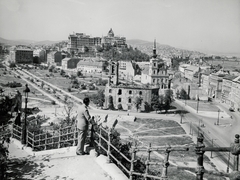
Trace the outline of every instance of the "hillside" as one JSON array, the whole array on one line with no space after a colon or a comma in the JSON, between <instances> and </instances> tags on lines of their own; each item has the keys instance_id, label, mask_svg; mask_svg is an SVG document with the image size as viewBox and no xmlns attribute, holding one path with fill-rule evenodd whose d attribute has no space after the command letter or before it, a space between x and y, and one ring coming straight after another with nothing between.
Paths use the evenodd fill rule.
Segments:
<instances>
[{"instance_id":1,"label":"hillside","mask_svg":"<svg viewBox=\"0 0 240 180\"><path fill-rule=\"evenodd\" d=\"M163 57L181 56L183 56L185 57L190 55L194 57L198 57L203 56L206 54L197 51L193 51L182 49L177 48L167 45L156 43L157 54ZM152 55L153 46L153 42L146 41L135 39L131 40L127 40L127 44L133 47L134 48L136 48L144 53L149 54L147 55Z\"/></svg>"},{"instance_id":2,"label":"hillside","mask_svg":"<svg viewBox=\"0 0 240 180\"><path fill-rule=\"evenodd\" d=\"M51 45L59 42L57 41L48 41L50 40L41 41L25 40L11 40L5 39L0 37L0 44L15 46L18 45L31 45L29 44L34 45Z\"/></svg>"}]
</instances>

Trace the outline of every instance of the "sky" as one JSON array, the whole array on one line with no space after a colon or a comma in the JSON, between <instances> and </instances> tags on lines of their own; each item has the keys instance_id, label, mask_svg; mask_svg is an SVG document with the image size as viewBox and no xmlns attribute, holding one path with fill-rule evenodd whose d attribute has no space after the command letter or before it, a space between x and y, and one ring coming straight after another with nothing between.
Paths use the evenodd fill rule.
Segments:
<instances>
[{"instance_id":1,"label":"sky","mask_svg":"<svg viewBox=\"0 0 240 180\"><path fill-rule=\"evenodd\" d=\"M59 41L68 39L68 35L74 32L85 33L94 37L106 36L111 27L115 35L120 36L124 36L127 40L136 39L151 41L155 39L158 43L191 50L196 50L204 52L233 53L240 53L240 0L0 0L0 37L5 39L16 40L24 39L27 40L41 41L46 40Z\"/></svg>"}]
</instances>

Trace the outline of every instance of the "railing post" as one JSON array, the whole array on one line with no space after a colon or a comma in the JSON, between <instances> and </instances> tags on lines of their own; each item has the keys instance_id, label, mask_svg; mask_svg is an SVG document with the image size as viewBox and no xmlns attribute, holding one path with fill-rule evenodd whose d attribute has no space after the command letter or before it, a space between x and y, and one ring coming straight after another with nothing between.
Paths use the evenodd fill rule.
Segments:
<instances>
[{"instance_id":1,"label":"railing post","mask_svg":"<svg viewBox=\"0 0 240 180\"><path fill-rule=\"evenodd\" d=\"M134 168L134 164L136 153L136 146L134 143L134 145L131 149L132 154L131 159L131 163L129 175L131 177L128 179L133 180L133 174Z\"/></svg>"},{"instance_id":2,"label":"railing post","mask_svg":"<svg viewBox=\"0 0 240 180\"><path fill-rule=\"evenodd\" d=\"M102 128L100 126L99 131L99 138L98 151L99 151L98 154L101 152L101 141L102 135L101 131L102 133Z\"/></svg>"},{"instance_id":3,"label":"railing post","mask_svg":"<svg viewBox=\"0 0 240 180\"><path fill-rule=\"evenodd\" d=\"M110 163L111 162L110 158L111 148L111 129L109 129L108 134L108 143L107 141L108 146L107 157L108 158L107 162Z\"/></svg>"},{"instance_id":4,"label":"railing post","mask_svg":"<svg viewBox=\"0 0 240 180\"><path fill-rule=\"evenodd\" d=\"M239 169L239 159L240 149L239 138L239 134L237 134L236 133L235 138L234 144L231 145L231 152L234 156L234 167L233 171L238 171Z\"/></svg>"},{"instance_id":5,"label":"railing post","mask_svg":"<svg viewBox=\"0 0 240 180\"><path fill-rule=\"evenodd\" d=\"M165 156L163 164L162 175L161 176L162 180L167 180L168 179L167 175L167 171L169 164L170 166L169 159L169 155L171 151L171 149L170 151L171 147L168 147L165 152Z\"/></svg>"},{"instance_id":6,"label":"railing post","mask_svg":"<svg viewBox=\"0 0 240 180\"><path fill-rule=\"evenodd\" d=\"M146 167L145 176L145 180L149 179L147 177L149 170L150 154L151 154L151 143L149 143L149 146L147 150L148 154L147 159L145 162Z\"/></svg>"},{"instance_id":7,"label":"railing post","mask_svg":"<svg viewBox=\"0 0 240 180\"><path fill-rule=\"evenodd\" d=\"M74 125L73 134L73 140L74 138L73 142L73 146L76 146L76 127Z\"/></svg>"},{"instance_id":8,"label":"railing post","mask_svg":"<svg viewBox=\"0 0 240 180\"><path fill-rule=\"evenodd\" d=\"M26 127L26 146L28 146L28 129Z\"/></svg>"},{"instance_id":9,"label":"railing post","mask_svg":"<svg viewBox=\"0 0 240 180\"><path fill-rule=\"evenodd\" d=\"M35 132L33 132L33 139L32 137L33 141L32 144L33 146L32 148L34 152L35 148L35 144L34 146L35 140Z\"/></svg>"},{"instance_id":10,"label":"railing post","mask_svg":"<svg viewBox=\"0 0 240 180\"><path fill-rule=\"evenodd\" d=\"M90 147L93 147L94 145L94 136L93 138L94 134L94 129L92 124L91 128L90 137Z\"/></svg>"},{"instance_id":11,"label":"railing post","mask_svg":"<svg viewBox=\"0 0 240 180\"><path fill-rule=\"evenodd\" d=\"M45 134L45 145L44 150L48 149L47 148L47 131Z\"/></svg>"},{"instance_id":12,"label":"railing post","mask_svg":"<svg viewBox=\"0 0 240 180\"><path fill-rule=\"evenodd\" d=\"M201 149L205 147L205 145L203 143L204 137L202 133L199 133L199 136L197 138L197 145L195 150L197 155L197 163L196 176L196 180L203 180L204 168L203 163L203 159L204 151Z\"/></svg>"},{"instance_id":13,"label":"railing post","mask_svg":"<svg viewBox=\"0 0 240 180\"><path fill-rule=\"evenodd\" d=\"M61 128L60 126L59 133L59 138L58 143L58 147L59 149L61 145L60 140L61 142Z\"/></svg>"}]
</instances>

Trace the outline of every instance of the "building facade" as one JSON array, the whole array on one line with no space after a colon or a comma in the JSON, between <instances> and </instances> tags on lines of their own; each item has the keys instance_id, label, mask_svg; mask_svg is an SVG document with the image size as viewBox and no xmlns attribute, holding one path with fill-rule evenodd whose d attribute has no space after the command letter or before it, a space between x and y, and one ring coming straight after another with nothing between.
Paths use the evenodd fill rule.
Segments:
<instances>
[{"instance_id":1,"label":"building facade","mask_svg":"<svg viewBox=\"0 0 240 180\"><path fill-rule=\"evenodd\" d=\"M232 101L230 97L232 89L233 82L233 78L234 79L238 76L229 76L231 75L224 77L222 83L222 87L221 98L222 102L223 102L231 106L231 103Z\"/></svg>"},{"instance_id":2,"label":"building facade","mask_svg":"<svg viewBox=\"0 0 240 180\"><path fill-rule=\"evenodd\" d=\"M146 69L142 71L141 79L141 83L146 84L150 84L151 86L155 86L160 88L161 89L165 89L169 88L169 80L168 67L164 62L163 60L157 58L156 49L156 42L154 41L153 55L151 59L150 60L149 68L146 68Z\"/></svg>"},{"instance_id":3,"label":"building facade","mask_svg":"<svg viewBox=\"0 0 240 180\"><path fill-rule=\"evenodd\" d=\"M189 80L192 81L194 77L194 74L199 72L200 70L200 68L199 67L190 65L191 66L186 67L184 70L184 77Z\"/></svg>"},{"instance_id":4,"label":"building facade","mask_svg":"<svg viewBox=\"0 0 240 180\"><path fill-rule=\"evenodd\" d=\"M60 51L56 51L58 52L55 52L53 56L54 56L54 61L57 66L61 66L62 64L62 59L64 59L67 55L64 53Z\"/></svg>"},{"instance_id":5,"label":"building facade","mask_svg":"<svg viewBox=\"0 0 240 180\"><path fill-rule=\"evenodd\" d=\"M106 108L109 107L110 95L112 98L113 104L116 110L118 107L122 107L123 110L127 110L134 111L140 110L142 111L146 110L145 103L151 104L151 99L153 94L158 95L158 92L159 88L148 88L129 86L125 86L121 85L117 86L107 84L105 88L105 103L104 105ZM136 102L137 98L141 98L142 99L141 104L139 107L139 110L136 106Z\"/></svg>"},{"instance_id":6,"label":"building facade","mask_svg":"<svg viewBox=\"0 0 240 180\"><path fill-rule=\"evenodd\" d=\"M119 78L120 78L127 81L132 82L134 78L137 73L137 64L133 61L128 61L120 60L119 63Z\"/></svg>"},{"instance_id":7,"label":"building facade","mask_svg":"<svg viewBox=\"0 0 240 180\"><path fill-rule=\"evenodd\" d=\"M73 69L77 68L77 65L80 60L80 58L64 58L62 61L62 69L65 70L69 69Z\"/></svg>"},{"instance_id":8,"label":"building facade","mask_svg":"<svg viewBox=\"0 0 240 180\"><path fill-rule=\"evenodd\" d=\"M236 77L234 80L233 78L231 91L230 93L231 105L231 106L235 108L235 110L239 111L240 113L240 76Z\"/></svg>"},{"instance_id":9,"label":"building facade","mask_svg":"<svg viewBox=\"0 0 240 180\"><path fill-rule=\"evenodd\" d=\"M25 49L19 48L20 49L16 49L15 52L15 63L17 63L21 64L21 63L25 64L29 64L33 63L33 50L29 49Z\"/></svg>"},{"instance_id":10,"label":"building facade","mask_svg":"<svg viewBox=\"0 0 240 180\"><path fill-rule=\"evenodd\" d=\"M83 73L99 73L106 72L107 68L107 64L106 60L102 59L88 58L84 58L80 60L77 65L77 70L82 72Z\"/></svg>"}]
</instances>

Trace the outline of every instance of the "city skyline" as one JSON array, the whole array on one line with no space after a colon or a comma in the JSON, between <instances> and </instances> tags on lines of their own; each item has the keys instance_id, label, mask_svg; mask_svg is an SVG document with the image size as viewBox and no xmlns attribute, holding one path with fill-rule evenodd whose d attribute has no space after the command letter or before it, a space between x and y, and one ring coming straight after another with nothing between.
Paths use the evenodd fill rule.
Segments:
<instances>
[{"instance_id":1,"label":"city skyline","mask_svg":"<svg viewBox=\"0 0 240 180\"><path fill-rule=\"evenodd\" d=\"M19 0L0 0L0 37L7 39L15 40L24 39L38 41L48 40L55 41L67 40L68 35L74 32L86 33L95 37L99 37L106 36L111 27L116 35L123 36L128 39L139 39L149 41L156 39L158 43L192 50L196 50L208 53L219 53L226 54L233 53L240 54L240 1L236 0L205 0L201 1L191 0L174 0L170 1L158 0L151 0L147 1L141 0L103 0L101 1L93 0Z\"/></svg>"}]
</instances>

